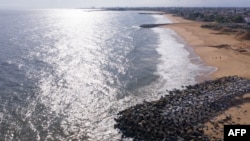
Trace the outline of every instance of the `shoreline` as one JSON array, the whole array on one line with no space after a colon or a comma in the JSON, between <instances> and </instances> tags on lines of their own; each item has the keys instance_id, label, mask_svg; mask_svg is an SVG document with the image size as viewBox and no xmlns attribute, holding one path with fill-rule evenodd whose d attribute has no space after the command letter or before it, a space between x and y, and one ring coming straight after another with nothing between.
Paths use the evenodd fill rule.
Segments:
<instances>
[{"instance_id":1,"label":"shoreline","mask_svg":"<svg viewBox=\"0 0 250 141\"><path fill-rule=\"evenodd\" d=\"M156 27L167 30L171 30L176 33L174 37L184 45L186 50L190 53L188 59L191 63L204 65L204 67L209 66L218 68L210 75L211 70L198 75L210 76L208 80L204 79L198 82L196 77L196 84L181 87L184 89L175 89L168 91L166 95L157 100L151 101L146 101L127 108L117 113L118 117L114 119L116 123L113 127L122 133L122 138L132 138L135 140L196 140L223 141L223 125L248 124L250 123L250 96L250 71L250 62L246 61L250 59L250 54L248 55L234 49L240 43L233 36L222 34L213 34L212 30L201 28L202 22L189 21L178 17L167 15L169 19L176 23L163 25L153 25L152 28Z\"/></svg>"},{"instance_id":2,"label":"shoreline","mask_svg":"<svg viewBox=\"0 0 250 141\"><path fill-rule=\"evenodd\" d=\"M204 69L199 72L202 74L197 75L195 78L196 83L201 83L208 80L212 80L211 79L210 75L218 70L218 68L216 67L207 65L205 61L196 53L195 49L190 46L190 45L186 43L185 39L173 30L176 33L177 37L176 35L177 40L181 42L181 44L182 42L185 48L189 53L189 57L188 58L192 64L198 65L199 66L203 68Z\"/></svg>"},{"instance_id":3,"label":"shoreline","mask_svg":"<svg viewBox=\"0 0 250 141\"><path fill-rule=\"evenodd\" d=\"M240 49L244 47L250 47L250 41L242 41L235 39L234 35L217 34L217 32L209 29L201 28L201 26L205 22L198 22L194 21L186 20L180 17L176 17L170 14L166 14L166 17L174 23L179 23L177 24L171 24L163 26L162 27L170 29L176 32L183 39L185 44L193 49L193 50L207 66L216 67L217 69L209 75L211 79L215 79L220 77L236 75L242 77L250 78L250 62L246 60L250 60L250 54L243 54L232 49L235 49ZM223 137L223 124L250 124L250 110L248 113L247 109L250 109L250 104L249 102L250 94L246 94L242 97L247 101L241 105L235 106L224 111L220 114L213 118L211 121L204 124L205 129L203 129L205 134L208 135L211 140L222 139ZM225 119L230 114L230 121L226 123L220 122ZM225 48L218 48L223 45L230 45L231 49Z\"/></svg>"},{"instance_id":4,"label":"shoreline","mask_svg":"<svg viewBox=\"0 0 250 141\"><path fill-rule=\"evenodd\" d=\"M246 46L250 46L250 41L240 41L235 39L233 35L213 34L214 30L206 29L200 27L204 22L198 22L186 20L179 17L175 17L171 15L167 14L166 17L174 23L180 23L178 24L170 24L161 27L163 27L171 29L184 39L185 43L189 46L193 48L194 52L204 61L206 65L216 67L218 70L211 75L213 79L225 76L236 75L243 77L250 78L250 64L249 59L250 61L250 55L246 55L226 48L217 48L211 46L219 46L224 44L228 44L234 48L242 48L240 47L243 43Z\"/></svg>"}]
</instances>

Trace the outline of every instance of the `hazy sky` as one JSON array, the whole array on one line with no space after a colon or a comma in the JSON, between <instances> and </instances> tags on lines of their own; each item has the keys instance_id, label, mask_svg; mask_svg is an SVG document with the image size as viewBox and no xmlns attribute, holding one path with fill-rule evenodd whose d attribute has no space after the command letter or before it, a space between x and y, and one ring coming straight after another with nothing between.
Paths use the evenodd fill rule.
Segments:
<instances>
[{"instance_id":1,"label":"hazy sky","mask_svg":"<svg viewBox=\"0 0 250 141\"><path fill-rule=\"evenodd\" d=\"M165 7L172 6L183 6L181 7L190 6L199 6L206 7L210 6L221 7L250 7L250 0L0 0L0 8L71 8L92 7L109 7L118 6L122 7L127 6L137 7L138 6L167 6Z\"/></svg>"}]
</instances>

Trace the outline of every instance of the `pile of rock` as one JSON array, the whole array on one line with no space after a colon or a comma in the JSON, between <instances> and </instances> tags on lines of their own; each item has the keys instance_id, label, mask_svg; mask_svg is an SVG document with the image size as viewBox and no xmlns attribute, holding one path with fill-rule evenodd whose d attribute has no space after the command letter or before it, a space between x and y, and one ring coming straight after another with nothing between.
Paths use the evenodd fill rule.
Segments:
<instances>
[{"instance_id":1,"label":"pile of rock","mask_svg":"<svg viewBox=\"0 0 250 141\"><path fill-rule=\"evenodd\" d=\"M169 23L164 23L166 24L143 24L138 27L145 28L153 28L166 25L169 25Z\"/></svg>"},{"instance_id":2,"label":"pile of rock","mask_svg":"<svg viewBox=\"0 0 250 141\"><path fill-rule=\"evenodd\" d=\"M177 90L169 91L167 95L156 101L148 102L144 102L124 110L118 113L118 118L115 119L116 123L114 127L119 129L123 135L123 137L130 137L137 141L137 140L150 141L160 141L164 140L168 141L187 140L199 140L204 141L209 140L207 136L204 135L203 130L203 124L223 111L244 101L235 98L250 92L250 80L235 76L230 76L228 77L224 77L216 80L206 81L202 83L191 86L186 86L184 90Z\"/></svg>"}]
</instances>

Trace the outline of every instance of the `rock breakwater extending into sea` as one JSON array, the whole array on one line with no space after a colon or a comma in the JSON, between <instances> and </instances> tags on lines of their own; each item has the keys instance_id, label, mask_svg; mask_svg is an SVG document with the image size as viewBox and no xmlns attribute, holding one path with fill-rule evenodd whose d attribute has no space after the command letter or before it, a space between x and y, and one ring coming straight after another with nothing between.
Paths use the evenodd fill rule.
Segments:
<instances>
[{"instance_id":1,"label":"rock breakwater extending into sea","mask_svg":"<svg viewBox=\"0 0 250 141\"><path fill-rule=\"evenodd\" d=\"M206 81L202 83L190 86L185 86L183 90L179 90L175 89L167 92L168 94L156 101L149 102L145 101L141 104L136 105L119 112L118 117L114 120L116 121L115 128L118 128L124 137L132 138L136 141L159 141L196 140L205 141L210 139L204 134L204 123L208 121L225 110L233 106L243 103L245 99L237 97L242 97L245 93L250 93L250 79L238 77L239 76L228 76L213 80Z\"/></svg>"}]
</instances>

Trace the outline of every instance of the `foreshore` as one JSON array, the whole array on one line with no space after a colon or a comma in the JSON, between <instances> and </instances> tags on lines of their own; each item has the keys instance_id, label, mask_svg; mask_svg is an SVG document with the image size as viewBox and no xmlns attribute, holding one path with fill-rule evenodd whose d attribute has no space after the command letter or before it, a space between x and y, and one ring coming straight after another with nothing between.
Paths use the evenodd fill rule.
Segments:
<instances>
[{"instance_id":1,"label":"foreshore","mask_svg":"<svg viewBox=\"0 0 250 141\"><path fill-rule=\"evenodd\" d=\"M201 28L202 22L191 21L170 15L165 15L174 23L162 25L154 25L150 27L166 28L171 29L176 32L179 36L183 38L183 43L188 47L193 48L195 54L199 56L203 60L206 65L217 68L217 70L211 74L205 74L209 75L211 80L197 82L196 85L182 86L183 89L175 89L168 91L166 95L155 101L145 101L141 104L137 104L119 112L117 118L115 118L116 124L113 126L118 129L122 133L122 137L128 137L134 140L186 140L209 141L223 141L223 125L250 124L250 97L250 55L249 51L250 43L248 40L239 40L235 38L235 33L231 33Z\"/></svg>"},{"instance_id":2,"label":"foreshore","mask_svg":"<svg viewBox=\"0 0 250 141\"><path fill-rule=\"evenodd\" d=\"M173 29L179 36L181 36L187 45L193 48L195 52L207 65L212 66L217 68L217 71L211 74L211 78L214 79L226 76L236 75L241 77L250 78L250 40L239 40L235 38L235 34L230 34L208 29L202 28L201 29L201 25L205 23L199 22L194 21L186 20L182 18L167 14L167 18L171 20L173 24L166 25L162 27ZM242 104L231 108L225 111L221 114L215 117L209 122L205 123L206 130L204 129L205 134L209 136L211 141L216 139L214 138L223 138L223 124L250 124L250 111L247 110L250 109L249 97L250 99L250 94L245 94L244 96L245 102ZM230 121L226 123L220 122L223 120L230 115ZM243 49L249 52L239 52Z\"/></svg>"}]
</instances>

